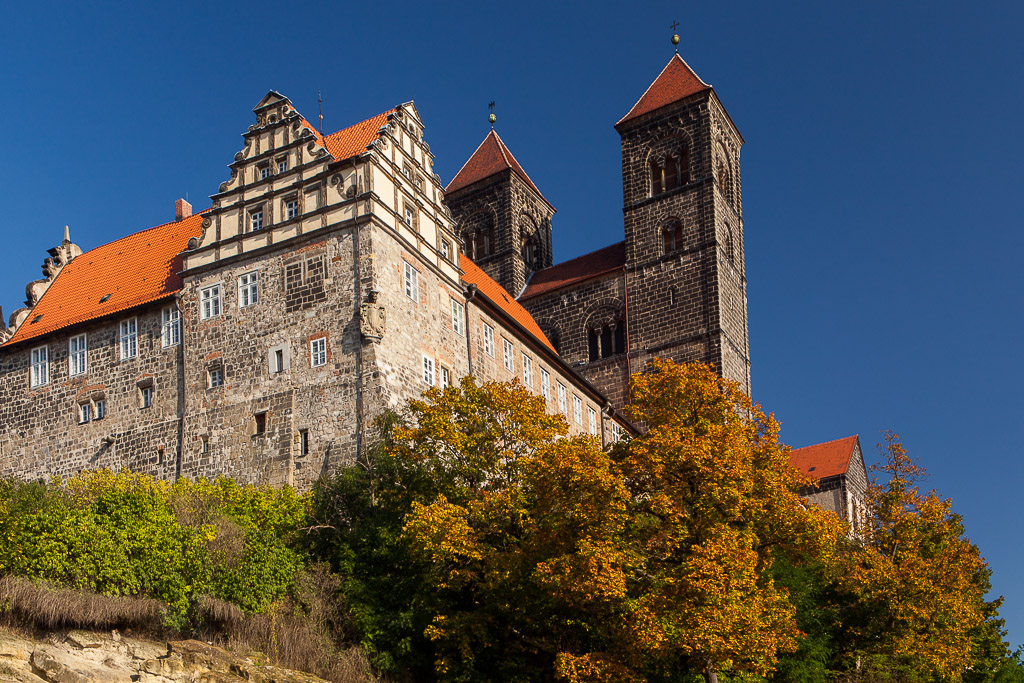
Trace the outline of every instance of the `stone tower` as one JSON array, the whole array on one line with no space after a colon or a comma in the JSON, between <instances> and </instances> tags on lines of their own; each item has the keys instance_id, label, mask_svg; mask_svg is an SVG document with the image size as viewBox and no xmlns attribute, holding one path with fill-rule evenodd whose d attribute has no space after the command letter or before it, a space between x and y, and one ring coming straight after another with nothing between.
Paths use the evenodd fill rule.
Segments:
<instances>
[{"instance_id":1,"label":"stone tower","mask_svg":"<svg viewBox=\"0 0 1024 683\"><path fill-rule=\"evenodd\" d=\"M493 128L445 190L445 201L451 211L464 245L463 252L513 296L519 296L533 272L552 265L551 220L556 210L544 197Z\"/></svg>"},{"instance_id":2,"label":"stone tower","mask_svg":"<svg viewBox=\"0 0 1024 683\"><path fill-rule=\"evenodd\" d=\"M678 361L703 361L713 364L723 376L738 381L749 394L750 376L739 159L743 139L715 92L676 54L630 111L614 126L621 136L628 350L642 362L632 364L635 373L650 356L668 357Z\"/></svg>"}]
</instances>

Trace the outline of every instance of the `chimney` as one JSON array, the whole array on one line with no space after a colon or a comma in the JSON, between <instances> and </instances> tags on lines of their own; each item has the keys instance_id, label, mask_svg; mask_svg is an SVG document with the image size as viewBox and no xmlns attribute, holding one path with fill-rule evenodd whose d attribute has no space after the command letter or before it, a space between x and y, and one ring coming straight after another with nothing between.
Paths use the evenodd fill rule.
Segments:
<instances>
[{"instance_id":1,"label":"chimney","mask_svg":"<svg viewBox=\"0 0 1024 683\"><path fill-rule=\"evenodd\" d=\"M191 216L192 214L192 205L184 199L179 198L175 203L175 220L180 221Z\"/></svg>"}]
</instances>

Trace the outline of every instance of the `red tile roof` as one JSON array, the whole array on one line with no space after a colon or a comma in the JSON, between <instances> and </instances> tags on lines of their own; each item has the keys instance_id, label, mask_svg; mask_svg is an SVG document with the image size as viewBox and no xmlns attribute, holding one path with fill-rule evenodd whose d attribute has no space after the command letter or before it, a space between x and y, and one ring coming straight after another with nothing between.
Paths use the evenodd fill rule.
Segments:
<instances>
[{"instance_id":1,"label":"red tile roof","mask_svg":"<svg viewBox=\"0 0 1024 683\"><path fill-rule=\"evenodd\" d=\"M531 333L539 341L554 351L555 349L529 313L502 287L467 257L460 252L460 266L464 272L463 280L468 283L476 285L478 291Z\"/></svg>"},{"instance_id":2,"label":"red tile roof","mask_svg":"<svg viewBox=\"0 0 1024 683\"><path fill-rule=\"evenodd\" d=\"M321 139L317 134L318 140L336 160L343 160L361 153L367 149L371 142L378 138L379 129L387 123L388 115L397 110L393 108L377 115L336 132L325 136Z\"/></svg>"},{"instance_id":3,"label":"red tile roof","mask_svg":"<svg viewBox=\"0 0 1024 683\"><path fill-rule=\"evenodd\" d=\"M616 125L616 128L625 122L700 92L711 89L711 86L704 82L679 55L675 54L659 75L632 108Z\"/></svg>"},{"instance_id":4,"label":"red tile roof","mask_svg":"<svg viewBox=\"0 0 1024 683\"><path fill-rule=\"evenodd\" d=\"M511 169L553 209L554 208L546 199L526 173L493 128L445 189L446 194L454 192L506 170Z\"/></svg>"},{"instance_id":5,"label":"red tile roof","mask_svg":"<svg viewBox=\"0 0 1024 683\"><path fill-rule=\"evenodd\" d=\"M182 260L179 254L184 251L190 238L201 234L202 213L197 213L179 222L172 222L136 233L83 253L64 267L6 346L42 336L56 330L169 297L182 288ZM105 294L112 294L104 303L99 302ZM30 322L40 316L39 323Z\"/></svg>"},{"instance_id":6,"label":"red tile roof","mask_svg":"<svg viewBox=\"0 0 1024 683\"><path fill-rule=\"evenodd\" d=\"M621 269L625 263L625 242L620 242L534 273L520 297L523 300L551 292L606 273Z\"/></svg>"},{"instance_id":7,"label":"red tile roof","mask_svg":"<svg viewBox=\"0 0 1024 683\"><path fill-rule=\"evenodd\" d=\"M856 446L859 442L858 435L849 437L793 450L790 455L790 463L804 474L819 479L846 474Z\"/></svg>"}]
</instances>

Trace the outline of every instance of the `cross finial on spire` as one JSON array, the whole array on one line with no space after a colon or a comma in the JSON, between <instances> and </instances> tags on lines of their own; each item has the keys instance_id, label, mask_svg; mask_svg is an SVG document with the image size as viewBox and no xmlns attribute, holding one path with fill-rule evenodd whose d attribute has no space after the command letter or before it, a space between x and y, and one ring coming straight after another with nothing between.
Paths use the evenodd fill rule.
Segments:
<instances>
[{"instance_id":1,"label":"cross finial on spire","mask_svg":"<svg viewBox=\"0 0 1024 683\"><path fill-rule=\"evenodd\" d=\"M679 25L678 21L674 21L671 27L673 31L672 42L675 47L676 54L678 54L678 45L680 41L680 38L676 31Z\"/></svg>"},{"instance_id":2,"label":"cross finial on spire","mask_svg":"<svg viewBox=\"0 0 1024 683\"><path fill-rule=\"evenodd\" d=\"M323 138L323 125L322 102L321 92L318 88L318 110L319 122L320 134Z\"/></svg>"},{"instance_id":3,"label":"cross finial on spire","mask_svg":"<svg viewBox=\"0 0 1024 683\"><path fill-rule=\"evenodd\" d=\"M495 102L491 101L488 106L489 108L489 115L488 119L490 123L493 131L496 120L496 116L494 113Z\"/></svg>"}]
</instances>

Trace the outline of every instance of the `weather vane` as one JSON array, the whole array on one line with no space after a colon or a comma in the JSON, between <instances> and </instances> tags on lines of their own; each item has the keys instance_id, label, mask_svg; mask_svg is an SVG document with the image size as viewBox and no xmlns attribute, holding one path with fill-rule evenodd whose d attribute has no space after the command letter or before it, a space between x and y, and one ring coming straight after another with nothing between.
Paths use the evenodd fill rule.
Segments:
<instances>
[{"instance_id":1,"label":"weather vane","mask_svg":"<svg viewBox=\"0 0 1024 683\"><path fill-rule=\"evenodd\" d=\"M490 113L488 117L488 120L493 130L494 126L497 119L496 115L494 113L495 102L491 101L488 106Z\"/></svg>"},{"instance_id":2,"label":"weather vane","mask_svg":"<svg viewBox=\"0 0 1024 683\"><path fill-rule=\"evenodd\" d=\"M675 50L678 55L678 45L680 41L680 38L676 31L679 25L678 21L674 21L671 27L673 31L673 35L671 39L673 45L676 46Z\"/></svg>"},{"instance_id":3,"label":"weather vane","mask_svg":"<svg viewBox=\"0 0 1024 683\"><path fill-rule=\"evenodd\" d=\"M321 92L318 88L318 107L319 123L321 139L323 136L323 125L322 102Z\"/></svg>"}]
</instances>

